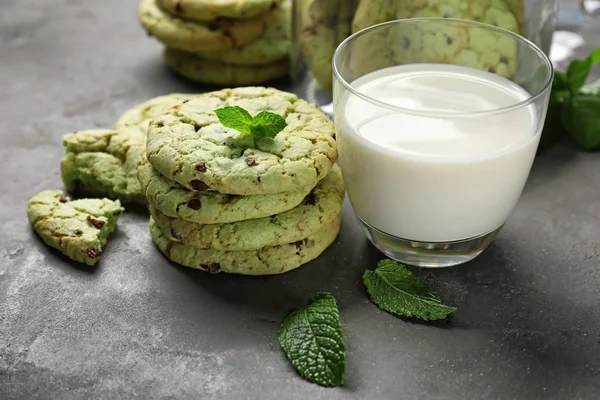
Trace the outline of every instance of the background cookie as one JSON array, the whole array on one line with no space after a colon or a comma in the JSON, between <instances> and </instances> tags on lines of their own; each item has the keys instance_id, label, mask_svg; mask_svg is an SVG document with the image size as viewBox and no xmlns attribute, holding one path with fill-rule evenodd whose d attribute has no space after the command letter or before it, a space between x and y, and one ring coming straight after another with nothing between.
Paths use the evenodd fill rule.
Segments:
<instances>
[{"instance_id":1,"label":"background cookie","mask_svg":"<svg viewBox=\"0 0 600 400\"><path fill-rule=\"evenodd\" d=\"M268 26L264 33L257 39L248 45L218 52L203 52L199 54L202 58L221 61L225 63L248 65L258 65L267 64L276 61L281 60L290 54L291 45L292 0L284 0L279 7L275 8L271 14Z\"/></svg>"},{"instance_id":2,"label":"background cookie","mask_svg":"<svg viewBox=\"0 0 600 400\"><path fill-rule=\"evenodd\" d=\"M300 99L295 95L270 88L258 87L249 87L224 90L203 94L185 103L172 107L162 116L155 119L150 125L146 150L147 157L152 166L169 179L176 181L191 190L199 191L210 190L222 193L245 195L270 194L296 190L300 187L315 186L330 170L337 156L337 148L333 124L315 105ZM244 135L233 129L223 127L213 110L227 106L240 106L253 115L265 110L281 115L286 119L287 127L272 139Z\"/></svg>"},{"instance_id":3,"label":"background cookie","mask_svg":"<svg viewBox=\"0 0 600 400\"><path fill-rule=\"evenodd\" d=\"M351 24L357 2L353 0L331 0L327 1L315 0L303 0L299 2L302 16L301 21L300 44L302 52L313 75L322 87L331 90L332 82L332 58L336 48L351 32Z\"/></svg>"},{"instance_id":4,"label":"background cookie","mask_svg":"<svg viewBox=\"0 0 600 400\"><path fill-rule=\"evenodd\" d=\"M167 48L164 52L164 58L166 63L176 72L186 78L194 81L222 86L245 86L259 84L272 80L286 77L289 73L289 61L286 59L271 63L260 65L239 65L223 63L219 61L205 59L200 56L177 50Z\"/></svg>"},{"instance_id":5,"label":"background cookie","mask_svg":"<svg viewBox=\"0 0 600 400\"><path fill-rule=\"evenodd\" d=\"M177 183L169 180L157 171L145 160L139 168L137 174L144 194L151 205L167 216L201 224L207 224L226 223L264 217L284 212L293 208L300 204L312 189L312 187L301 188L293 191L267 195L242 196L223 194L211 191L200 192L190 191Z\"/></svg>"},{"instance_id":6,"label":"background cookie","mask_svg":"<svg viewBox=\"0 0 600 400\"><path fill-rule=\"evenodd\" d=\"M224 17L236 19L246 19L259 16L266 13L277 6L282 0L157 0L158 5L172 14L176 16L180 16L200 21L211 21L220 17Z\"/></svg>"},{"instance_id":7,"label":"background cookie","mask_svg":"<svg viewBox=\"0 0 600 400\"><path fill-rule=\"evenodd\" d=\"M187 98L195 97L195 94L173 93L162 96L159 96L151 99L130 109L120 117L115 125L115 130L119 131L123 131L127 130L129 134L137 134L145 140L150 120L164 111L164 109L172 105L183 101Z\"/></svg>"},{"instance_id":8,"label":"background cookie","mask_svg":"<svg viewBox=\"0 0 600 400\"><path fill-rule=\"evenodd\" d=\"M259 37L267 27L268 14L249 20L239 20L221 19L208 23L195 22L174 17L157 6L156 0L140 0L138 20L144 26L148 33L170 47L188 51L188 52L217 51L247 44Z\"/></svg>"},{"instance_id":9,"label":"background cookie","mask_svg":"<svg viewBox=\"0 0 600 400\"><path fill-rule=\"evenodd\" d=\"M27 213L29 221L35 230L47 245L57 249L73 260L89 265L93 265L97 262L110 234L114 231L116 224L123 210L119 202L106 199L93 199L71 200L63 195L60 190L48 190L40 193L32 198L28 204Z\"/></svg>"},{"instance_id":10,"label":"background cookie","mask_svg":"<svg viewBox=\"0 0 600 400\"><path fill-rule=\"evenodd\" d=\"M213 274L221 272L251 275L269 275L283 273L294 269L316 258L328 247L332 244L339 232L341 220L339 216L334 219L329 227L297 243L267 247L253 251L233 251L203 250L187 246L180 243L172 242L167 239L156 225L153 219L150 220L150 230L153 241L165 256L177 263L189 267L203 270Z\"/></svg>"},{"instance_id":11,"label":"background cookie","mask_svg":"<svg viewBox=\"0 0 600 400\"><path fill-rule=\"evenodd\" d=\"M329 226L332 220L340 214L341 209L344 198L344 187L339 167L335 166L332 170L311 192L300 205L288 211L268 217L248 220L225 224L217 224L203 225L168 217L161 213L150 204L151 214L157 225L169 240L182 243L189 246L204 249L210 249L234 251L253 250L269 246L280 245L299 241Z\"/></svg>"},{"instance_id":12,"label":"background cookie","mask_svg":"<svg viewBox=\"0 0 600 400\"><path fill-rule=\"evenodd\" d=\"M428 26L422 25L389 27L386 39L372 34L364 38L360 48L357 41L357 52L363 55L355 62L354 69L358 74L370 72L376 69L398 64L420 62L447 63L467 66L490 71L509 78L513 76L516 68L517 49L515 42L494 32L471 26L441 26L433 23ZM460 0L430 0L416 1L362 0L354 17L353 28L354 32L375 24L391 20L427 17L442 17L462 19L483 22L501 27L517 33L521 32L519 17L513 10L523 9L517 0L512 0L511 5L505 0L478 0L467 2Z\"/></svg>"}]
</instances>

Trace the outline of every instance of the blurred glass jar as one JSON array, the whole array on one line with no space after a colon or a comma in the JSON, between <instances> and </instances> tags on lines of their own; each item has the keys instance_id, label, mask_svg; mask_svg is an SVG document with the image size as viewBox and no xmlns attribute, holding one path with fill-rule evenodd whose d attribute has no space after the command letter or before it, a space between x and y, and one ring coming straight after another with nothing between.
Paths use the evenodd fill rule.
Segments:
<instances>
[{"instance_id":1,"label":"blurred glass jar","mask_svg":"<svg viewBox=\"0 0 600 400\"><path fill-rule=\"evenodd\" d=\"M337 46L351 34L373 25L397 19L435 17L473 20L498 26L520 34L533 42L548 54L556 24L557 0L294 0L292 66L291 74L295 84L294 90L301 96L312 102L321 105L325 112L331 113L332 57ZM409 55L411 50L418 51L422 40L437 40L438 53L431 56L433 63L438 56L440 62L447 61L459 56L462 48L461 42L443 32L424 32L421 37L406 38L403 42L403 52ZM493 64L494 58L503 58L500 54L486 49L487 44L484 37L469 37L470 47L480 48L480 54L475 54L463 64L481 68L483 66L470 64ZM382 49L364 49L365 53ZM473 42L482 42L474 47Z\"/></svg>"}]
</instances>

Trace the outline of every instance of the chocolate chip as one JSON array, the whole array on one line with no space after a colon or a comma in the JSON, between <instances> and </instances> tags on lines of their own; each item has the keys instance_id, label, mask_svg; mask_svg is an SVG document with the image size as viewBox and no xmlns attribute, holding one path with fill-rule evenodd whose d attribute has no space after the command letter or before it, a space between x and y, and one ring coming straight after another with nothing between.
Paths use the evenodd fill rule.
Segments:
<instances>
[{"instance_id":1,"label":"chocolate chip","mask_svg":"<svg viewBox=\"0 0 600 400\"><path fill-rule=\"evenodd\" d=\"M260 175L257 179L258 183L261 183L261 178Z\"/></svg>"},{"instance_id":2,"label":"chocolate chip","mask_svg":"<svg viewBox=\"0 0 600 400\"><path fill-rule=\"evenodd\" d=\"M86 253L88 258L95 259L98 255L98 253L96 249L94 248L88 248Z\"/></svg>"},{"instance_id":3,"label":"chocolate chip","mask_svg":"<svg viewBox=\"0 0 600 400\"><path fill-rule=\"evenodd\" d=\"M492 73L496 73L496 68L492 65L490 65L492 64L488 65L488 71Z\"/></svg>"},{"instance_id":4,"label":"chocolate chip","mask_svg":"<svg viewBox=\"0 0 600 400\"><path fill-rule=\"evenodd\" d=\"M207 184L202 181L198 180L193 180L189 183L192 188L197 191L203 191L208 189L209 187Z\"/></svg>"},{"instance_id":5,"label":"chocolate chip","mask_svg":"<svg viewBox=\"0 0 600 400\"><path fill-rule=\"evenodd\" d=\"M411 43L409 38L405 37L403 39L403 47L404 49L408 49L409 48Z\"/></svg>"},{"instance_id":6,"label":"chocolate chip","mask_svg":"<svg viewBox=\"0 0 600 400\"><path fill-rule=\"evenodd\" d=\"M197 171L202 172L206 172L207 168L205 163L201 161L202 162L199 162L194 165L194 169Z\"/></svg>"},{"instance_id":7,"label":"chocolate chip","mask_svg":"<svg viewBox=\"0 0 600 400\"><path fill-rule=\"evenodd\" d=\"M181 240L181 237L176 233L174 229L171 229L171 235L174 239L179 240Z\"/></svg>"},{"instance_id":8,"label":"chocolate chip","mask_svg":"<svg viewBox=\"0 0 600 400\"><path fill-rule=\"evenodd\" d=\"M71 200L69 199L71 198L64 196L62 196L59 200L60 203L65 203Z\"/></svg>"},{"instance_id":9,"label":"chocolate chip","mask_svg":"<svg viewBox=\"0 0 600 400\"><path fill-rule=\"evenodd\" d=\"M207 24L207 28L211 31L217 31L219 29L219 25L217 21L213 21Z\"/></svg>"},{"instance_id":10,"label":"chocolate chip","mask_svg":"<svg viewBox=\"0 0 600 400\"><path fill-rule=\"evenodd\" d=\"M313 206L316 205L316 199L314 194L312 193L310 193L305 199L305 204Z\"/></svg>"},{"instance_id":11,"label":"chocolate chip","mask_svg":"<svg viewBox=\"0 0 600 400\"><path fill-rule=\"evenodd\" d=\"M100 220L88 215L87 217L87 221L91 223L92 225L98 229L100 229L104 226L105 222L105 221Z\"/></svg>"},{"instance_id":12,"label":"chocolate chip","mask_svg":"<svg viewBox=\"0 0 600 400\"><path fill-rule=\"evenodd\" d=\"M202 265L201 267L205 269L209 274L218 274L220 271L220 264L218 263L213 263L206 265Z\"/></svg>"},{"instance_id":13,"label":"chocolate chip","mask_svg":"<svg viewBox=\"0 0 600 400\"><path fill-rule=\"evenodd\" d=\"M179 0L175 2L174 8L176 13L180 13L183 12L182 2L183 1Z\"/></svg>"},{"instance_id":14,"label":"chocolate chip","mask_svg":"<svg viewBox=\"0 0 600 400\"><path fill-rule=\"evenodd\" d=\"M188 201L187 205L190 209L195 210L199 210L201 207L201 201L198 199L195 198Z\"/></svg>"},{"instance_id":15,"label":"chocolate chip","mask_svg":"<svg viewBox=\"0 0 600 400\"><path fill-rule=\"evenodd\" d=\"M504 56L501 56L499 62L500 60L500 63L508 64L509 62L508 58Z\"/></svg>"},{"instance_id":16,"label":"chocolate chip","mask_svg":"<svg viewBox=\"0 0 600 400\"><path fill-rule=\"evenodd\" d=\"M249 157L244 160L247 165L250 166L255 166L256 164L256 160L254 158L250 157Z\"/></svg>"},{"instance_id":17,"label":"chocolate chip","mask_svg":"<svg viewBox=\"0 0 600 400\"><path fill-rule=\"evenodd\" d=\"M451 36L446 35L446 42L448 45L452 45L453 41L453 38L449 37Z\"/></svg>"}]
</instances>

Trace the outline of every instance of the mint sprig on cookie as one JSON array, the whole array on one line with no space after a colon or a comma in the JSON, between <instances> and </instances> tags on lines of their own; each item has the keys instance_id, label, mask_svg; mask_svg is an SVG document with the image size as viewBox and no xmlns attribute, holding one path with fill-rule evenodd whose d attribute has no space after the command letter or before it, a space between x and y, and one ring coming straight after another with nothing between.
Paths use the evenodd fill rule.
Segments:
<instances>
[{"instance_id":1,"label":"mint sprig on cookie","mask_svg":"<svg viewBox=\"0 0 600 400\"><path fill-rule=\"evenodd\" d=\"M216 115L223 126L234 129L245 135L249 135L268 138L273 138L287 126L285 119L279 115L268 111L263 111L252 117L248 111L238 106L232 106L215 110Z\"/></svg>"}]
</instances>

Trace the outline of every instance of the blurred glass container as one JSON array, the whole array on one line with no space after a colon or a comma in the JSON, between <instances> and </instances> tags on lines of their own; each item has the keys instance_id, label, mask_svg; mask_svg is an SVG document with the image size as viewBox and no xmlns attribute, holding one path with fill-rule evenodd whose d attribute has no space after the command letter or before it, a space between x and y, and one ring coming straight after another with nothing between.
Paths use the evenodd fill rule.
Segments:
<instances>
[{"instance_id":1,"label":"blurred glass container","mask_svg":"<svg viewBox=\"0 0 600 400\"><path fill-rule=\"evenodd\" d=\"M435 17L465 19L487 23L507 29L520 34L530 40L548 54L556 24L557 4L558 0L294 0L293 40L291 75L294 81L294 90L302 97L321 106L324 111L331 114L332 57L337 46L351 34L367 27L391 20L426 17ZM439 40L439 54L443 54L443 61L453 57L453 53L453 39L439 32L438 37L423 35L422 40ZM478 56L476 62L488 64L493 54L486 54L485 43L481 43L482 52ZM419 46L419 37L412 42L405 40L403 45L407 48ZM470 37L471 42L485 39Z\"/></svg>"}]
</instances>

